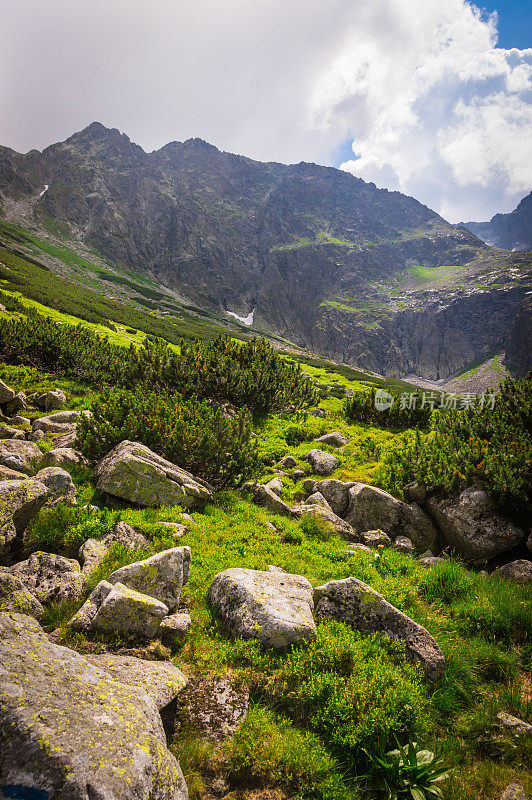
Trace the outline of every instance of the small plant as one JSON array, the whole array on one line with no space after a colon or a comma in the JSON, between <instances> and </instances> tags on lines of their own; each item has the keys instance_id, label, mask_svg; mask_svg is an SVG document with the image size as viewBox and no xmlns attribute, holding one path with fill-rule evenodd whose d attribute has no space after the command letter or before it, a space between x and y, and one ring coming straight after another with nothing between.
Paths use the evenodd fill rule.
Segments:
<instances>
[{"instance_id":1,"label":"small plant","mask_svg":"<svg viewBox=\"0 0 532 800\"><path fill-rule=\"evenodd\" d=\"M435 753L429 750L420 749L415 741L410 741L407 745L387 752L381 756L365 751L373 765L373 769L376 774L378 788L385 791L387 800L399 800L408 798L412 800L431 800L444 797L438 784L449 777L449 770L443 766L441 757L437 757Z\"/></svg>"}]
</instances>

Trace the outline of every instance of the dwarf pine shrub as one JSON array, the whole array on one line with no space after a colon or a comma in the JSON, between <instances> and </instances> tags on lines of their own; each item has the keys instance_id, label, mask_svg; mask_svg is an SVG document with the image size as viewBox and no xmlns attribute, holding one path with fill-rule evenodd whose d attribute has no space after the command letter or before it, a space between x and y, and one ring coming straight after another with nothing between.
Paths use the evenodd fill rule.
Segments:
<instances>
[{"instance_id":1,"label":"dwarf pine shrub","mask_svg":"<svg viewBox=\"0 0 532 800\"><path fill-rule=\"evenodd\" d=\"M423 405L418 396L409 408L410 403L402 403L400 395L392 393L393 403L389 408L378 410L375 404L376 390L372 389L371 391L360 391L345 400L343 407L344 416L350 422L370 424L385 428L404 429L416 427L421 428L426 428L430 421L432 410L429 404Z\"/></svg>"}]
</instances>

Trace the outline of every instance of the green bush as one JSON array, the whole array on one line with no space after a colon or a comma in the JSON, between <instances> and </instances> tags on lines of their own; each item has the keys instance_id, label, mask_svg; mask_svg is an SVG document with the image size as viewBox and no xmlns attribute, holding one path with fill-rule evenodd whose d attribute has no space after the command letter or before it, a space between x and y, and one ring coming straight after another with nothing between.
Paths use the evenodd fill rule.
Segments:
<instances>
[{"instance_id":1,"label":"green bush","mask_svg":"<svg viewBox=\"0 0 532 800\"><path fill-rule=\"evenodd\" d=\"M382 410L377 410L375 403L376 389L369 391L356 392L352 397L346 399L343 406L343 411L347 420L351 422L370 424L385 428L403 429L415 427L426 428L430 422L432 410L428 404L423 407L418 396L412 408L402 408L403 403L399 394L391 394L394 400L393 405L389 408Z\"/></svg>"},{"instance_id":2,"label":"green bush","mask_svg":"<svg viewBox=\"0 0 532 800\"><path fill-rule=\"evenodd\" d=\"M24 542L25 550L30 553L39 550L58 553L71 557L77 557L80 546L90 538L97 538L105 536L114 526L118 519L118 513L105 509L94 510L77 506L72 507L60 503L43 510L34 518L26 530L24 536Z\"/></svg>"},{"instance_id":3,"label":"green bush","mask_svg":"<svg viewBox=\"0 0 532 800\"><path fill-rule=\"evenodd\" d=\"M139 441L177 465L206 480L217 489L239 484L253 475L258 466L257 444L251 437L251 425L249 414L245 411L227 418L223 412L204 402L185 400L179 394L160 394L139 389L133 391L104 389L101 398L92 405L92 417L83 417L77 428L77 445L88 458L98 460L123 440Z\"/></svg>"},{"instance_id":4,"label":"green bush","mask_svg":"<svg viewBox=\"0 0 532 800\"><path fill-rule=\"evenodd\" d=\"M413 434L403 434L385 454L381 485L393 494L401 494L404 486L413 481L423 483L429 489L440 487L449 491L458 489L465 484L479 483L504 507L513 512L521 512L532 500L532 379L515 380L509 379L501 385L494 408L438 411L433 414L431 433L424 435L417 431Z\"/></svg>"}]
</instances>

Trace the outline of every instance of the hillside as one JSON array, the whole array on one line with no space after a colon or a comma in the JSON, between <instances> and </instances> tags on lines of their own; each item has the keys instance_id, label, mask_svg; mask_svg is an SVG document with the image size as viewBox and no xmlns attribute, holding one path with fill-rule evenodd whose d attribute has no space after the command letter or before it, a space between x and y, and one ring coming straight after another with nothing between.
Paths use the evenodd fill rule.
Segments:
<instances>
[{"instance_id":1,"label":"hillside","mask_svg":"<svg viewBox=\"0 0 532 800\"><path fill-rule=\"evenodd\" d=\"M339 170L304 163L293 165L259 162L222 152L198 139L171 143L149 154L118 131L95 123L61 143L22 155L0 147L0 209L5 218L53 244L71 247L86 261L69 269L69 277L82 283L88 262L104 258L104 279L115 285L133 274L148 282L154 294L143 301L168 315L181 312L208 315L214 323L245 332L247 327L296 346L357 367L395 377L414 375L433 380L444 380L475 364L505 352L522 300L531 286L530 256L490 249L465 228L451 225L414 199L378 188ZM529 349L526 340L512 359L513 374L521 374ZM64 271L59 260L48 268Z\"/></svg>"},{"instance_id":2,"label":"hillside","mask_svg":"<svg viewBox=\"0 0 532 800\"><path fill-rule=\"evenodd\" d=\"M532 192L527 195L511 213L494 215L489 222L468 222L462 224L488 245L515 251L532 250Z\"/></svg>"}]
</instances>

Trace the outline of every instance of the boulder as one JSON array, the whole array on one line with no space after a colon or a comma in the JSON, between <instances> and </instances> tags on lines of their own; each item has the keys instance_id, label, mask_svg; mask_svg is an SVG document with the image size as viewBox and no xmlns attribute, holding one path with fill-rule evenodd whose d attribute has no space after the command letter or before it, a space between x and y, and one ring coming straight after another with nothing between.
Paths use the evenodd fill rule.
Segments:
<instances>
[{"instance_id":1,"label":"boulder","mask_svg":"<svg viewBox=\"0 0 532 800\"><path fill-rule=\"evenodd\" d=\"M27 441L36 442L41 440L45 438L46 436L44 432L40 430L36 431L31 431L31 432L27 434Z\"/></svg>"},{"instance_id":2,"label":"boulder","mask_svg":"<svg viewBox=\"0 0 532 800\"><path fill-rule=\"evenodd\" d=\"M158 634L163 644L173 649L179 647L191 626L192 621L189 615L185 613L174 613L164 618L159 627Z\"/></svg>"},{"instance_id":3,"label":"boulder","mask_svg":"<svg viewBox=\"0 0 532 800\"><path fill-rule=\"evenodd\" d=\"M507 579L512 580L518 583L532 583L532 561L525 559L520 559L504 565L495 570L496 574Z\"/></svg>"},{"instance_id":4,"label":"boulder","mask_svg":"<svg viewBox=\"0 0 532 800\"><path fill-rule=\"evenodd\" d=\"M0 465L0 482L11 480L23 480L27 479L27 474L9 468L4 466Z\"/></svg>"},{"instance_id":5,"label":"boulder","mask_svg":"<svg viewBox=\"0 0 532 800\"><path fill-rule=\"evenodd\" d=\"M36 480L28 478L24 480L11 480L0 483L0 561L8 559L20 543L24 529L31 519L35 516L45 503L48 496L48 490L43 484Z\"/></svg>"},{"instance_id":6,"label":"boulder","mask_svg":"<svg viewBox=\"0 0 532 800\"><path fill-rule=\"evenodd\" d=\"M47 412L58 410L65 407L67 398L63 391L59 389L55 389L44 393L34 399L35 405Z\"/></svg>"},{"instance_id":7,"label":"boulder","mask_svg":"<svg viewBox=\"0 0 532 800\"><path fill-rule=\"evenodd\" d=\"M291 508L291 513L300 519L305 515L313 515L318 516L324 519L329 523L336 534L349 541L358 541L358 535L349 524L336 515L331 509L324 505L318 504L299 504Z\"/></svg>"},{"instance_id":8,"label":"boulder","mask_svg":"<svg viewBox=\"0 0 532 800\"><path fill-rule=\"evenodd\" d=\"M481 564L519 544L525 537L524 532L512 523L495 512L493 503L485 491L476 487L468 487L457 497L430 497L427 502L428 509L437 522L448 544L455 548L466 561L476 565Z\"/></svg>"},{"instance_id":9,"label":"boulder","mask_svg":"<svg viewBox=\"0 0 532 800\"><path fill-rule=\"evenodd\" d=\"M403 490L405 498L407 502L424 503L426 499L427 494L425 486L414 481L413 483L406 485Z\"/></svg>"},{"instance_id":10,"label":"boulder","mask_svg":"<svg viewBox=\"0 0 532 800\"><path fill-rule=\"evenodd\" d=\"M325 498L336 515L344 517L347 512L349 504L349 489L356 484L353 482L343 482L334 478L330 478L314 482L311 492L319 491Z\"/></svg>"},{"instance_id":11,"label":"boulder","mask_svg":"<svg viewBox=\"0 0 532 800\"><path fill-rule=\"evenodd\" d=\"M16 415L8 419L8 424L14 426L30 426L31 422L29 418L20 415Z\"/></svg>"},{"instance_id":12,"label":"boulder","mask_svg":"<svg viewBox=\"0 0 532 800\"><path fill-rule=\"evenodd\" d=\"M0 425L0 439L10 439L25 440L25 432L15 427L13 427L4 423Z\"/></svg>"},{"instance_id":13,"label":"boulder","mask_svg":"<svg viewBox=\"0 0 532 800\"><path fill-rule=\"evenodd\" d=\"M351 554L355 554L361 552L365 554L372 554L373 552L370 547L364 544L360 543L351 543L348 548L348 552Z\"/></svg>"},{"instance_id":14,"label":"boulder","mask_svg":"<svg viewBox=\"0 0 532 800\"><path fill-rule=\"evenodd\" d=\"M315 439L315 441L326 445L338 448L345 446L350 441L349 437L348 437L339 431L334 431L325 434Z\"/></svg>"},{"instance_id":15,"label":"boulder","mask_svg":"<svg viewBox=\"0 0 532 800\"><path fill-rule=\"evenodd\" d=\"M76 442L77 436L77 425L69 425L67 431L54 437L54 448L73 448ZM40 434L44 435L43 431L33 431L34 438Z\"/></svg>"},{"instance_id":16,"label":"boulder","mask_svg":"<svg viewBox=\"0 0 532 800\"><path fill-rule=\"evenodd\" d=\"M315 589L314 596L317 617L322 620L336 620L346 623L356 630L368 633L381 632L392 638L398 638L405 642L407 655L413 663L419 663L424 673L426 681L434 687L443 679L445 668L445 659L437 643L427 630L386 601L384 597L363 582L353 577L332 581Z\"/></svg>"},{"instance_id":17,"label":"boulder","mask_svg":"<svg viewBox=\"0 0 532 800\"><path fill-rule=\"evenodd\" d=\"M529 800L529 796L525 791L522 785L517 783L513 783L508 785L501 796L500 800Z\"/></svg>"},{"instance_id":18,"label":"boulder","mask_svg":"<svg viewBox=\"0 0 532 800\"><path fill-rule=\"evenodd\" d=\"M15 392L13 389L6 385L4 381L0 379L0 405L3 405L11 400L15 397Z\"/></svg>"},{"instance_id":19,"label":"boulder","mask_svg":"<svg viewBox=\"0 0 532 800\"><path fill-rule=\"evenodd\" d=\"M162 551L146 559L122 567L113 572L108 579L109 583L114 584L119 583L137 591L159 600L167 606L171 612L178 608L182 588L188 580L190 569L190 563L191 553L190 548L185 546Z\"/></svg>"},{"instance_id":20,"label":"boulder","mask_svg":"<svg viewBox=\"0 0 532 800\"><path fill-rule=\"evenodd\" d=\"M83 543L80 548L78 553L78 557L82 567L83 578L91 574L101 564L108 552L109 547L104 540L90 538Z\"/></svg>"},{"instance_id":21,"label":"boulder","mask_svg":"<svg viewBox=\"0 0 532 800\"><path fill-rule=\"evenodd\" d=\"M43 605L47 605L55 601L80 597L83 589L83 583L79 564L76 560L45 552L35 552L27 560L19 562L11 567L11 573L20 579L26 587L39 601Z\"/></svg>"},{"instance_id":22,"label":"boulder","mask_svg":"<svg viewBox=\"0 0 532 800\"><path fill-rule=\"evenodd\" d=\"M234 734L246 715L249 705L249 691L246 686L235 686L228 678L208 677L191 681L186 692L182 693L178 699L177 722L176 728L192 731L204 739L215 741L223 740Z\"/></svg>"},{"instance_id":23,"label":"boulder","mask_svg":"<svg viewBox=\"0 0 532 800\"><path fill-rule=\"evenodd\" d=\"M28 590L22 581L18 577L14 575L6 568L0 568L0 612L4 612L9 611L27 615L40 619L43 612L43 608L40 602Z\"/></svg>"},{"instance_id":24,"label":"boulder","mask_svg":"<svg viewBox=\"0 0 532 800\"><path fill-rule=\"evenodd\" d=\"M287 469L291 469L297 466L297 462L295 458L290 455L286 455L281 459L279 463L282 467Z\"/></svg>"},{"instance_id":25,"label":"boulder","mask_svg":"<svg viewBox=\"0 0 532 800\"><path fill-rule=\"evenodd\" d=\"M135 591L120 583L114 585L106 581L100 581L84 604L69 622L69 626L75 630L118 635L124 638L141 639L152 639L156 634L160 623L170 610L166 605L152 597Z\"/></svg>"},{"instance_id":26,"label":"boulder","mask_svg":"<svg viewBox=\"0 0 532 800\"><path fill-rule=\"evenodd\" d=\"M521 719L501 710L497 715L497 719L500 725L514 735L528 737L532 736L532 725Z\"/></svg>"},{"instance_id":27,"label":"boulder","mask_svg":"<svg viewBox=\"0 0 532 800\"><path fill-rule=\"evenodd\" d=\"M27 400L26 396L24 392L20 391L10 400L5 404L5 413L11 417L21 410L25 409L27 406Z\"/></svg>"},{"instance_id":28,"label":"boulder","mask_svg":"<svg viewBox=\"0 0 532 800\"><path fill-rule=\"evenodd\" d=\"M14 440L9 440L0 440L0 465L30 475L34 475L39 468L42 460L42 452L34 442Z\"/></svg>"},{"instance_id":29,"label":"boulder","mask_svg":"<svg viewBox=\"0 0 532 800\"><path fill-rule=\"evenodd\" d=\"M314 473L325 476L330 474L340 466L340 462L336 457L329 454L324 451L318 449L314 449L307 453L305 457L309 462Z\"/></svg>"},{"instance_id":30,"label":"boulder","mask_svg":"<svg viewBox=\"0 0 532 800\"><path fill-rule=\"evenodd\" d=\"M45 433L69 433L77 423L81 415L90 415L90 411L80 411L66 410L38 418L33 423L32 427L34 431L41 430Z\"/></svg>"},{"instance_id":31,"label":"boulder","mask_svg":"<svg viewBox=\"0 0 532 800\"><path fill-rule=\"evenodd\" d=\"M404 536L398 536L395 540L392 545L393 549L405 554L409 555L413 555L415 551L413 544L409 538Z\"/></svg>"},{"instance_id":32,"label":"boulder","mask_svg":"<svg viewBox=\"0 0 532 800\"><path fill-rule=\"evenodd\" d=\"M283 516L291 516L291 511L287 504L274 492L265 485L260 485L255 488L253 495L253 502L258 505L264 508L271 513Z\"/></svg>"},{"instance_id":33,"label":"boulder","mask_svg":"<svg viewBox=\"0 0 532 800\"><path fill-rule=\"evenodd\" d=\"M389 536L383 531L379 529L364 532L360 535L361 541L368 546L374 548L381 546L386 547L391 546L392 542Z\"/></svg>"},{"instance_id":34,"label":"boulder","mask_svg":"<svg viewBox=\"0 0 532 800\"><path fill-rule=\"evenodd\" d=\"M136 550L148 549L149 543L140 530L120 520L116 525L106 536L101 539L88 539L80 548L78 556L83 567L83 571L84 575L88 575L96 569L106 556L108 551L113 545L118 544L130 549L138 549Z\"/></svg>"},{"instance_id":35,"label":"boulder","mask_svg":"<svg viewBox=\"0 0 532 800\"><path fill-rule=\"evenodd\" d=\"M296 482L300 480L305 477L306 473L303 469L295 469L292 473L291 477L294 482Z\"/></svg>"},{"instance_id":36,"label":"boulder","mask_svg":"<svg viewBox=\"0 0 532 800\"><path fill-rule=\"evenodd\" d=\"M211 584L209 591L209 600L220 616L229 634L234 638L241 637L245 639L256 638L265 645L277 649L283 649L294 643L316 638L316 629L312 614L313 605L312 588L307 579L301 576L248 569L230 568L216 575Z\"/></svg>"},{"instance_id":37,"label":"boulder","mask_svg":"<svg viewBox=\"0 0 532 800\"><path fill-rule=\"evenodd\" d=\"M320 491L316 491L307 497L305 501L305 505L318 505L323 506L328 509L332 511L332 509L327 501Z\"/></svg>"},{"instance_id":38,"label":"boulder","mask_svg":"<svg viewBox=\"0 0 532 800\"><path fill-rule=\"evenodd\" d=\"M280 496L283 486L283 481L281 476L276 476L265 484L266 487L279 496Z\"/></svg>"},{"instance_id":39,"label":"boulder","mask_svg":"<svg viewBox=\"0 0 532 800\"><path fill-rule=\"evenodd\" d=\"M410 505L398 500L383 490L373 486L361 483L357 483L349 489L349 506L345 516L346 521L358 532L379 528L386 531L393 539L400 535L405 536L411 540L417 550L434 549L437 543L437 532L428 516L415 504Z\"/></svg>"},{"instance_id":40,"label":"boulder","mask_svg":"<svg viewBox=\"0 0 532 800\"><path fill-rule=\"evenodd\" d=\"M86 660L121 683L128 684L143 690L154 702L157 709L161 710L177 697L187 684L187 678L179 669L169 662L155 661L149 661L126 655L118 655L110 653L85 655Z\"/></svg>"},{"instance_id":41,"label":"boulder","mask_svg":"<svg viewBox=\"0 0 532 800\"><path fill-rule=\"evenodd\" d=\"M0 727L2 738L0 753L0 785L13 787L19 797L50 797L67 800L187 800L187 789L179 765L166 746L166 739L159 714L152 698L141 689L114 679L74 651L51 642L36 621L25 615L2 613L0 617Z\"/></svg>"},{"instance_id":42,"label":"boulder","mask_svg":"<svg viewBox=\"0 0 532 800\"><path fill-rule=\"evenodd\" d=\"M47 467L51 466L56 467L65 467L86 466L88 463L84 456L78 451L72 448L64 447L58 448L56 447L43 454L41 463L43 467Z\"/></svg>"},{"instance_id":43,"label":"boulder","mask_svg":"<svg viewBox=\"0 0 532 800\"><path fill-rule=\"evenodd\" d=\"M47 501L47 505L52 505L59 502L72 506L76 505L76 488L69 473L62 468L50 466L40 470L34 478L44 484L49 489L49 495Z\"/></svg>"},{"instance_id":44,"label":"boulder","mask_svg":"<svg viewBox=\"0 0 532 800\"><path fill-rule=\"evenodd\" d=\"M189 507L193 507L212 499L213 490L208 484L194 477L189 473L161 457L140 443L125 440L118 445L100 461L95 470L95 475L98 479L97 486L99 490L140 506L159 507L163 505Z\"/></svg>"}]
</instances>

